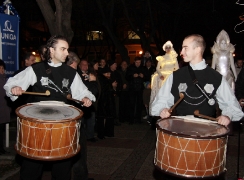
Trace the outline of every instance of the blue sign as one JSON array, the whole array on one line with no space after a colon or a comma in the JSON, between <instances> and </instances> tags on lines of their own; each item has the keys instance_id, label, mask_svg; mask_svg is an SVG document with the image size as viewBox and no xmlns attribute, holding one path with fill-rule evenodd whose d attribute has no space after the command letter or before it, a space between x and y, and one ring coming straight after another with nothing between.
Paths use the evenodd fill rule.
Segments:
<instances>
[{"instance_id":1,"label":"blue sign","mask_svg":"<svg viewBox=\"0 0 244 180\"><path fill-rule=\"evenodd\" d=\"M15 16L0 13L0 59L1 59L5 62L6 66L5 74L8 77L12 76L17 69L18 71L19 65L19 39L19 18Z\"/></svg>"}]
</instances>

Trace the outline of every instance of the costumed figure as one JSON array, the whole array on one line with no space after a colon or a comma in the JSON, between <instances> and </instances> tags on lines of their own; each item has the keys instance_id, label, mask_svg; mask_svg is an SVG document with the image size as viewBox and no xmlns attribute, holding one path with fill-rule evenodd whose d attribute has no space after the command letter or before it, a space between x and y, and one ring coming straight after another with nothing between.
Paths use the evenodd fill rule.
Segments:
<instances>
[{"instance_id":1,"label":"costumed figure","mask_svg":"<svg viewBox=\"0 0 244 180\"><path fill-rule=\"evenodd\" d=\"M230 43L230 39L226 31L222 30L218 35L216 39L216 41L211 49L211 50L213 54L212 62L212 66L211 67L217 71L226 78L226 79L228 83L234 91L235 81L237 78L236 69L235 69L233 56L232 54L235 50L234 46Z\"/></svg>"},{"instance_id":2,"label":"costumed figure","mask_svg":"<svg viewBox=\"0 0 244 180\"><path fill-rule=\"evenodd\" d=\"M180 68L179 67L177 59L178 54L176 52L173 47L173 44L170 42L172 41L167 41L162 47L166 54L162 56L157 56L156 58L158 62L157 64L156 71L152 76L151 85L151 93L149 107L151 113L151 104L156 96L156 95L161 87L164 83L169 75L174 71L175 71Z\"/></svg>"}]
</instances>

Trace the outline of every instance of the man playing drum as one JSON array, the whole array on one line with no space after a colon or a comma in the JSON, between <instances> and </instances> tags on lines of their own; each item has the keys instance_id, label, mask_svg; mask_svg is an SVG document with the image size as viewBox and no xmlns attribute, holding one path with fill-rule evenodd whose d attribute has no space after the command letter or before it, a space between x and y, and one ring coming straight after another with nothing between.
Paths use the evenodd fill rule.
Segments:
<instances>
[{"instance_id":1,"label":"man playing drum","mask_svg":"<svg viewBox=\"0 0 244 180\"><path fill-rule=\"evenodd\" d=\"M199 110L203 114L207 116L216 117L216 110L215 101L217 100L219 107L222 111L222 115L217 118L219 124L226 126L232 121L237 121L241 119L244 115L241 109L239 104L234 95L232 90L226 80L217 72L209 67L208 66L203 58L203 54L206 46L204 40L202 36L197 34L192 35L188 36L183 41L181 54L185 62L189 62L189 66L186 66L171 74L163 86L162 86L152 104L152 110L151 114L154 116L159 116L163 119L168 118L171 114L168 109L179 99L179 94L181 91L185 95L184 99L180 102L176 108L176 115L193 115L195 110ZM196 82L193 81L197 81L199 83L201 90L195 86Z\"/></svg>"},{"instance_id":2,"label":"man playing drum","mask_svg":"<svg viewBox=\"0 0 244 180\"><path fill-rule=\"evenodd\" d=\"M205 43L202 36L195 34L186 37L183 42L181 54L185 62L189 62L189 66L186 66L172 73L168 78L163 86L161 87L152 104L151 113L154 116L159 116L163 119L167 118L171 115L172 109L169 108L180 101L177 100L181 99L182 99L179 104L175 108L177 116L182 116L193 115L196 110L200 111L205 117L211 118L216 117L216 105L218 101L219 108L222 110L222 114L216 119L219 125L228 126L231 121L239 121L244 115L237 100L236 99L233 91L223 76L221 75L206 64L203 58L203 53L205 49ZM224 172L226 147L224 146L226 141L224 137L209 140L202 138L198 131L200 128L195 125L191 127L182 124L184 120L178 119L180 124L172 126L179 129L179 131L173 130L174 135L168 133L158 124L162 131L157 131L157 140L154 163L159 168L164 171L180 177L208 177L220 175ZM185 135L187 131L196 133L194 135L195 139L188 135ZM199 150L195 152L200 143L204 143ZM168 119L157 122L160 123L167 123ZM183 134L186 138L180 136L179 134ZM215 142L212 146L208 144ZM183 100L182 97L182 92L184 95ZM175 158L178 152L178 158ZM184 126L186 126L186 130L184 130ZM176 138L176 142L172 140ZM197 121L196 118L192 121Z\"/></svg>"},{"instance_id":3,"label":"man playing drum","mask_svg":"<svg viewBox=\"0 0 244 180\"><path fill-rule=\"evenodd\" d=\"M48 41L46 46L45 57L46 61L41 62L33 65L27 68L23 71L8 80L4 87L6 93L11 99L13 101L17 99L19 95L21 95L31 84L34 92L44 92L48 89L51 93L50 96L45 97L43 96L34 96L33 99L34 102L43 101L51 101L49 100L62 101L67 103L67 94L71 94L73 99L78 99L76 100L82 101L84 106L88 107L92 104L91 101L95 101L95 98L92 94L83 83L80 77L75 70L64 63L68 54L68 50L69 46L67 41L65 37L58 35L56 35L51 37ZM24 158L21 168L20 173L20 178L24 180L35 180L40 179L42 174L43 162L26 158ZM70 159L55 161L53 162L52 173L53 179L63 179L67 180L71 178L71 157Z\"/></svg>"}]
</instances>

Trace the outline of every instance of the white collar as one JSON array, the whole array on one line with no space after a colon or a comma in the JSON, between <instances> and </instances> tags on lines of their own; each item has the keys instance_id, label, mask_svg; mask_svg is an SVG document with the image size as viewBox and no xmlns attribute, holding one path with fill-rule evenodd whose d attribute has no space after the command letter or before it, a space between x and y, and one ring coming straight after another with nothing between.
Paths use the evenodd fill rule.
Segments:
<instances>
[{"instance_id":1,"label":"white collar","mask_svg":"<svg viewBox=\"0 0 244 180\"><path fill-rule=\"evenodd\" d=\"M55 64L51 61L52 62L48 62L49 65L53 67L58 67L62 65L62 63L59 63Z\"/></svg>"},{"instance_id":2,"label":"white collar","mask_svg":"<svg viewBox=\"0 0 244 180\"><path fill-rule=\"evenodd\" d=\"M193 64L190 63L190 67L191 66L193 70L202 70L206 68L207 66L206 61L205 63L205 59L202 60L202 61L198 63L193 65Z\"/></svg>"}]
</instances>

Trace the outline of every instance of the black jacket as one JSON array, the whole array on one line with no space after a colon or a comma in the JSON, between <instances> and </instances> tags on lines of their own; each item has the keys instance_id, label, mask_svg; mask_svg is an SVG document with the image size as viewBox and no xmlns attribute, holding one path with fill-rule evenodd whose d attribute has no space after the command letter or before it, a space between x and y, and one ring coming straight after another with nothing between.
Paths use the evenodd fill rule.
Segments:
<instances>
[{"instance_id":1,"label":"black jacket","mask_svg":"<svg viewBox=\"0 0 244 180\"><path fill-rule=\"evenodd\" d=\"M143 90L143 84L145 76L145 71L144 67L141 66L137 67L136 68L135 64L133 64L129 66L126 74L126 78L129 83L129 90L132 91L139 91ZM140 76L136 77L134 77L134 74L138 74L138 76L141 72L144 75L142 79Z\"/></svg>"}]
</instances>

